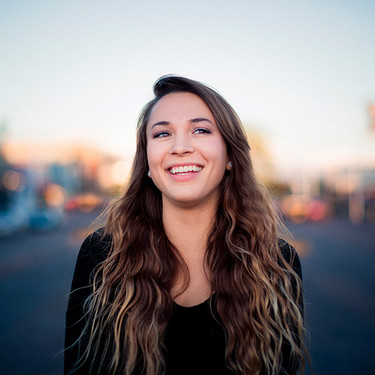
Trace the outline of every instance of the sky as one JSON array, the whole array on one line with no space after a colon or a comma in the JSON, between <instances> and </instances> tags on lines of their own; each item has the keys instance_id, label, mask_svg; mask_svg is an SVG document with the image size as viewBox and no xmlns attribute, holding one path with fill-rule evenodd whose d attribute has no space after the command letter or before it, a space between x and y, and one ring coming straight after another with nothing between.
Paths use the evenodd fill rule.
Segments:
<instances>
[{"instance_id":1,"label":"sky","mask_svg":"<svg viewBox=\"0 0 375 375\"><path fill-rule=\"evenodd\" d=\"M81 0L49 1L0 0L0 122L7 127L2 137L11 142L44 142L48 144L60 141L89 143L123 158L131 158L135 149L135 129L139 113L144 104L152 98L152 86L156 79L165 74L178 74L206 83L220 92L235 109L245 125L261 133L276 169L281 173L318 172L349 165L375 165L375 131L370 131L369 103L375 103L375 2L371 0L311 1L215 1L211 0L169 1L85 1Z\"/></svg>"}]
</instances>

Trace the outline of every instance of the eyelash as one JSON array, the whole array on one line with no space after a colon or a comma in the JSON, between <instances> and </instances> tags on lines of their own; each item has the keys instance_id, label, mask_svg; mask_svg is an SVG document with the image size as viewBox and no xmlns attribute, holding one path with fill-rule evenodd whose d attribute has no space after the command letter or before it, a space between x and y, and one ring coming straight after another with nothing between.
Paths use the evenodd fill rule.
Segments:
<instances>
[{"instance_id":1,"label":"eyelash","mask_svg":"<svg viewBox=\"0 0 375 375\"><path fill-rule=\"evenodd\" d=\"M160 138L165 137L170 134L166 131L162 131L160 132L159 132L153 135L153 138Z\"/></svg>"},{"instance_id":2,"label":"eyelash","mask_svg":"<svg viewBox=\"0 0 375 375\"><path fill-rule=\"evenodd\" d=\"M211 131L205 128L198 128L194 130L193 133L199 132L198 133L198 134L202 134L206 133L207 134L211 134Z\"/></svg>"},{"instance_id":3,"label":"eyelash","mask_svg":"<svg viewBox=\"0 0 375 375\"><path fill-rule=\"evenodd\" d=\"M193 130L193 134L211 134L211 131L205 128L197 128ZM171 134L167 131L161 131L153 135L153 138L161 138L169 136Z\"/></svg>"}]
</instances>

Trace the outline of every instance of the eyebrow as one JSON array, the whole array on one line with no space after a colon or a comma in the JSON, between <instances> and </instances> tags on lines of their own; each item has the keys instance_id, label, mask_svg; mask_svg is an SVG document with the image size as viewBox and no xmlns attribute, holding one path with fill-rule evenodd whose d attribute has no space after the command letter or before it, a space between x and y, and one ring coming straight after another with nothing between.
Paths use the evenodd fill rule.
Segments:
<instances>
[{"instance_id":1,"label":"eyebrow","mask_svg":"<svg viewBox=\"0 0 375 375\"><path fill-rule=\"evenodd\" d=\"M206 121L213 125L212 121L206 118L197 118L190 120L191 123L195 123L202 122Z\"/></svg>"},{"instance_id":2,"label":"eyebrow","mask_svg":"<svg viewBox=\"0 0 375 375\"><path fill-rule=\"evenodd\" d=\"M206 118L194 118L188 121L191 123L196 123L203 122L207 121L208 122L212 125L213 125L212 121ZM170 122L166 121L161 121L154 123L151 127L152 130L155 126L166 126L170 125Z\"/></svg>"},{"instance_id":3,"label":"eyebrow","mask_svg":"<svg viewBox=\"0 0 375 375\"><path fill-rule=\"evenodd\" d=\"M170 122L166 121L161 121L154 123L151 127L152 130L155 126L165 126L170 124Z\"/></svg>"}]
</instances>

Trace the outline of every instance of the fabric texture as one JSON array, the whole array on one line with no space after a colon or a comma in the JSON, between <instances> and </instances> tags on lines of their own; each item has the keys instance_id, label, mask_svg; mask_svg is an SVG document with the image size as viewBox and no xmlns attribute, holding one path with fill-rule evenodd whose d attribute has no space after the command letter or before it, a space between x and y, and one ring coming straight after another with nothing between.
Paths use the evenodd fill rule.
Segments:
<instances>
[{"instance_id":1,"label":"fabric texture","mask_svg":"<svg viewBox=\"0 0 375 375\"><path fill-rule=\"evenodd\" d=\"M218 320L214 317L212 312L215 308L215 293L210 299L196 306L190 307L185 307L175 304L173 314L167 328L164 343L166 350L166 375L211 375L228 375L233 373L226 367L225 358L225 332ZM100 234L94 233L86 238L81 247L77 260L73 277L70 297L66 313L65 354L64 363L64 375L70 374L80 354L79 345L74 345L81 333L85 325L84 308L84 302L91 293L90 278L94 270L107 256L112 242L109 237L102 238ZM278 243L283 255L288 262L293 258L293 268L302 279L301 265L297 254L293 248L283 240ZM288 361L289 348L284 344L283 351L283 374L293 375L295 373ZM81 367L72 373L78 375L88 375L90 372L88 364L84 363ZM93 374L106 374L106 369L94 370ZM303 313L303 305L300 301L300 307Z\"/></svg>"}]
</instances>

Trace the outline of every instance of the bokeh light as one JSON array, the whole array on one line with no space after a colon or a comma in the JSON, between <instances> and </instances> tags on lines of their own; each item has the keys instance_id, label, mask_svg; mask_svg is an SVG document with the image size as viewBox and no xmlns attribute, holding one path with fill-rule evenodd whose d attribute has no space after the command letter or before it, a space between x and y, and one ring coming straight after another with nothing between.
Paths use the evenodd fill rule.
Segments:
<instances>
[{"instance_id":1,"label":"bokeh light","mask_svg":"<svg viewBox=\"0 0 375 375\"><path fill-rule=\"evenodd\" d=\"M49 184L46 188L44 194L45 200L48 206L53 207L59 207L63 206L65 199L65 190L60 185L54 184Z\"/></svg>"},{"instance_id":2,"label":"bokeh light","mask_svg":"<svg viewBox=\"0 0 375 375\"><path fill-rule=\"evenodd\" d=\"M25 175L23 173L12 170L7 170L4 174L2 178L2 182L5 188L11 191L20 192L24 191L26 189L27 183L27 179Z\"/></svg>"}]
</instances>

